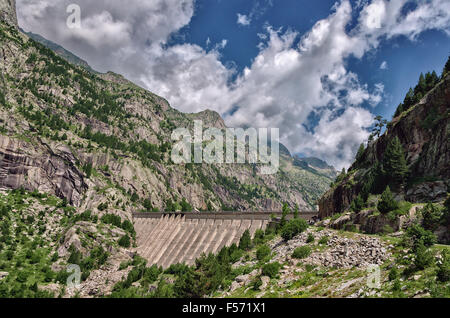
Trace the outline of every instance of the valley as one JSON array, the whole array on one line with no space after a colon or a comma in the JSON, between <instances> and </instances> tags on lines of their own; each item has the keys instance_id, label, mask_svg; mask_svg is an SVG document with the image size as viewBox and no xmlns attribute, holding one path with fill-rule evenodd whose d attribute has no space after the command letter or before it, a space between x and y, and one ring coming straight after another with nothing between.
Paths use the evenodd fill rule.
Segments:
<instances>
[{"instance_id":1,"label":"valley","mask_svg":"<svg viewBox=\"0 0 450 318\"><path fill-rule=\"evenodd\" d=\"M183 127L190 135L201 121L201 131L227 132L225 120L216 112L208 110L197 113L184 113L171 107L168 101L113 72L101 73L92 70L87 63L60 46L36 34L22 32L17 25L15 1L0 0L0 298L373 298L450 298L450 137L450 59L440 75L435 72L422 74L415 88L410 90L390 122L378 118L379 127L360 148L352 165L340 172L323 160L293 154L280 143L279 167L274 174L264 173L265 165L247 160L237 163L232 143L232 163L199 163L193 158L180 164L173 161L173 131ZM193 149L204 146L204 140L192 144ZM251 157L251 150L245 148L243 158Z\"/></svg>"}]
</instances>

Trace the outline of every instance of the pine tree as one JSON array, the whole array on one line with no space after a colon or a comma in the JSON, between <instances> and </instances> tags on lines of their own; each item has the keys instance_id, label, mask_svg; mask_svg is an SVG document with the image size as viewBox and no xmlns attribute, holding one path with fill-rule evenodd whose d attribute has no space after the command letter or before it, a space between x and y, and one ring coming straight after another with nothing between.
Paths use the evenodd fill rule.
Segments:
<instances>
[{"instance_id":1,"label":"pine tree","mask_svg":"<svg viewBox=\"0 0 450 318\"><path fill-rule=\"evenodd\" d=\"M398 137L394 137L389 143L384 154L382 165L383 171L383 175L391 181L387 184L397 187L402 186L408 173L408 168L406 162L405 156L402 145Z\"/></svg>"},{"instance_id":2,"label":"pine tree","mask_svg":"<svg viewBox=\"0 0 450 318\"><path fill-rule=\"evenodd\" d=\"M449 56L444 68L442 75L442 77L448 72L450 72L450 56Z\"/></svg>"},{"instance_id":3,"label":"pine tree","mask_svg":"<svg viewBox=\"0 0 450 318\"><path fill-rule=\"evenodd\" d=\"M373 131L373 134L379 138L382 132L383 128L387 123L387 120L383 119L383 117L381 116L377 116L373 119L376 121Z\"/></svg>"},{"instance_id":4,"label":"pine tree","mask_svg":"<svg viewBox=\"0 0 450 318\"><path fill-rule=\"evenodd\" d=\"M251 245L251 238L249 230L246 230L243 234L241 238L240 237L239 248L243 250L247 250L250 249Z\"/></svg>"},{"instance_id":5,"label":"pine tree","mask_svg":"<svg viewBox=\"0 0 450 318\"><path fill-rule=\"evenodd\" d=\"M426 230L430 230L432 231L436 230L439 225L442 216L442 212L436 207L431 203L428 203L422 210L423 222L423 226Z\"/></svg>"},{"instance_id":6,"label":"pine tree","mask_svg":"<svg viewBox=\"0 0 450 318\"><path fill-rule=\"evenodd\" d=\"M398 208L398 204L395 200L389 187L389 185L383 193L382 193L380 202L379 202L377 207L380 212L384 214L392 211L397 209Z\"/></svg>"},{"instance_id":7,"label":"pine tree","mask_svg":"<svg viewBox=\"0 0 450 318\"><path fill-rule=\"evenodd\" d=\"M365 202L360 193L356 198L352 201L350 209L355 212L360 212L365 206Z\"/></svg>"},{"instance_id":8,"label":"pine tree","mask_svg":"<svg viewBox=\"0 0 450 318\"><path fill-rule=\"evenodd\" d=\"M408 110L414 103L414 92L412 88L410 88L406 96L405 97L403 104L404 106L404 110Z\"/></svg>"},{"instance_id":9,"label":"pine tree","mask_svg":"<svg viewBox=\"0 0 450 318\"><path fill-rule=\"evenodd\" d=\"M418 93L422 93L426 92L426 83L425 78L423 74L424 73L421 73L419 79L419 81L417 85L414 90L414 94L417 95Z\"/></svg>"},{"instance_id":10,"label":"pine tree","mask_svg":"<svg viewBox=\"0 0 450 318\"><path fill-rule=\"evenodd\" d=\"M288 215L290 212L290 211L289 207L287 203L284 203L282 210L282 216L280 224L281 227L285 225L286 223L286 219Z\"/></svg>"},{"instance_id":11,"label":"pine tree","mask_svg":"<svg viewBox=\"0 0 450 318\"><path fill-rule=\"evenodd\" d=\"M299 216L299 209L298 204L296 204L293 214L294 215L294 219L297 219Z\"/></svg>"},{"instance_id":12,"label":"pine tree","mask_svg":"<svg viewBox=\"0 0 450 318\"><path fill-rule=\"evenodd\" d=\"M404 110L404 106L401 102L398 106L394 115L394 118L398 117Z\"/></svg>"},{"instance_id":13,"label":"pine tree","mask_svg":"<svg viewBox=\"0 0 450 318\"><path fill-rule=\"evenodd\" d=\"M359 162L361 161L365 151L365 145L363 144L361 144L359 148L357 153L356 158L357 163L361 163Z\"/></svg>"}]
</instances>

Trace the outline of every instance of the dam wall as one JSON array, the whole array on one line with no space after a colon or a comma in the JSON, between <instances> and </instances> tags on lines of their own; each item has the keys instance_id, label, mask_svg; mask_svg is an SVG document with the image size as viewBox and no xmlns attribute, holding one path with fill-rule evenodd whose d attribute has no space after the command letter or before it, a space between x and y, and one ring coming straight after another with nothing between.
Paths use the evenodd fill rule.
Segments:
<instances>
[{"instance_id":1,"label":"dam wall","mask_svg":"<svg viewBox=\"0 0 450 318\"><path fill-rule=\"evenodd\" d=\"M137 237L137 253L148 261L148 266L157 265L167 269L171 264L184 263L192 266L196 259L200 257L203 253L207 254L211 253L216 254L225 246L237 244L245 231L249 230L252 237L258 229L265 230L271 221L272 216L281 217L281 213L277 212L233 212L213 213L207 212L167 213L162 212L158 213L133 213L133 219ZM299 213L299 216L309 220L317 216L317 212Z\"/></svg>"}]
</instances>

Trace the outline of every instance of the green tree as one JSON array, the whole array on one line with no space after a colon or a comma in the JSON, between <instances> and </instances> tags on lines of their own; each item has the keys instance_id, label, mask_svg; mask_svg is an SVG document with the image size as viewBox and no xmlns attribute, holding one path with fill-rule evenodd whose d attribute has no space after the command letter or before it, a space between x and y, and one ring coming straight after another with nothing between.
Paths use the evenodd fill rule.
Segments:
<instances>
[{"instance_id":1,"label":"green tree","mask_svg":"<svg viewBox=\"0 0 450 318\"><path fill-rule=\"evenodd\" d=\"M183 198L180 204L181 206L181 210L184 212L191 212L193 209L191 205L187 202L185 198Z\"/></svg>"},{"instance_id":2,"label":"green tree","mask_svg":"<svg viewBox=\"0 0 450 318\"><path fill-rule=\"evenodd\" d=\"M375 120L375 124L372 133L379 138L381 134L384 127L387 123L387 120L383 119L383 117L381 116L377 116L373 119Z\"/></svg>"},{"instance_id":3,"label":"green tree","mask_svg":"<svg viewBox=\"0 0 450 318\"><path fill-rule=\"evenodd\" d=\"M306 245L304 246L302 246L295 249L292 255L293 258L299 259L303 259L308 257L311 253L312 252L310 247Z\"/></svg>"},{"instance_id":4,"label":"green tree","mask_svg":"<svg viewBox=\"0 0 450 318\"><path fill-rule=\"evenodd\" d=\"M423 222L422 222L424 229L432 231L436 230L439 225L441 218L442 214L440 210L434 205L432 203L428 203L422 210L421 213L422 211Z\"/></svg>"},{"instance_id":5,"label":"green tree","mask_svg":"<svg viewBox=\"0 0 450 318\"><path fill-rule=\"evenodd\" d=\"M398 208L398 204L395 200L391 191L390 190L389 185L381 195L381 199L377 206L378 210L383 214L388 213Z\"/></svg>"},{"instance_id":6,"label":"green tree","mask_svg":"<svg viewBox=\"0 0 450 318\"><path fill-rule=\"evenodd\" d=\"M399 278L399 274L398 270L396 266L393 266L389 272L389 281L393 281Z\"/></svg>"},{"instance_id":7,"label":"green tree","mask_svg":"<svg viewBox=\"0 0 450 318\"><path fill-rule=\"evenodd\" d=\"M442 259L440 263L438 265L437 279L442 282L446 282L450 281L450 254L447 249L442 252Z\"/></svg>"},{"instance_id":8,"label":"green tree","mask_svg":"<svg viewBox=\"0 0 450 318\"><path fill-rule=\"evenodd\" d=\"M295 208L293 213L294 219L297 219L299 216L299 207L297 203L295 206Z\"/></svg>"},{"instance_id":9,"label":"green tree","mask_svg":"<svg viewBox=\"0 0 450 318\"><path fill-rule=\"evenodd\" d=\"M303 219L293 219L284 225L281 231L281 235L284 240L287 241L291 239L297 235L305 231L308 227L308 226L307 222Z\"/></svg>"},{"instance_id":10,"label":"green tree","mask_svg":"<svg viewBox=\"0 0 450 318\"><path fill-rule=\"evenodd\" d=\"M269 246L265 244L258 248L256 252L257 259L261 261L265 259L271 254L271 250Z\"/></svg>"},{"instance_id":11,"label":"green tree","mask_svg":"<svg viewBox=\"0 0 450 318\"><path fill-rule=\"evenodd\" d=\"M352 211L357 212L361 211L365 206L365 202L360 193L352 202L350 208Z\"/></svg>"},{"instance_id":12,"label":"green tree","mask_svg":"<svg viewBox=\"0 0 450 318\"><path fill-rule=\"evenodd\" d=\"M124 235L120 238L118 242L119 246L126 248L129 248L131 245L130 241L130 237L126 234Z\"/></svg>"},{"instance_id":13,"label":"green tree","mask_svg":"<svg viewBox=\"0 0 450 318\"><path fill-rule=\"evenodd\" d=\"M290 212L290 211L289 207L287 203L284 203L282 209L282 213L281 224L280 224L282 228L286 223L286 219L288 215Z\"/></svg>"},{"instance_id":14,"label":"green tree","mask_svg":"<svg viewBox=\"0 0 450 318\"><path fill-rule=\"evenodd\" d=\"M424 244L427 247L429 247L436 243L437 240L435 235L431 231L427 230L426 230L418 224L415 224L411 226L406 230L406 237L410 239L410 245L414 251L416 250L420 243Z\"/></svg>"},{"instance_id":15,"label":"green tree","mask_svg":"<svg viewBox=\"0 0 450 318\"><path fill-rule=\"evenodd\" d=\"M414 103L415 99L414 96L414 92L412 88L411 87L406 95L404 100L403 105L404 110L408 110Z\"/></svg>"},{"instance_id":16,"label":"green tree","mask_svg":"<svg viewBox=\"0 0 450 318\"><path fill-rule=\"evenodd\" d=\"M449 56L444 68L442 75L442 78L446 73L450 72L450 56Z\"/></svg>"},{"instance_id":17,"label":"green tree","mask_svg":"<svg viewBox=\"0 0 450 318\"><path fill-rule=\"evenodd\" d=\"M423 241L419 241L415 253L414 264L417 269L422 270L426 268L431 265L434 259L431 250L430 250L424 245Z\"/></svg>"},{"instance_id":18,"label":"green tree","mask_svg":"<svg viewBox=\"0 0 450 318\"><path fill-rule=\"evenodd\" d=\"M267 276L271 278L275 278L278 274L279 270L281 266L278 262L272 262L274 263L269 263L264 265L262 268L262 275Z\"/></svg>"},{"instance_id":19,"label":"green tree","mask_svg":"<svg viewBox=\"0 0 450 318\"><path fill-rule=\"evenodd\" d=\"M450 227L450 197L449 195L444 203L444 210L442 216L442 222L444 226Z\"/></svg>"},{"instance_id":20,"label":"green tree","mask_svg":"<svg viewBox=\"0 0 450 318\"><path fill-rule=\"evenodd\" d=\"M357 163L361 163L361 161L363 158L363 157L365 150L366 149L364 144L362 143L360 146L356 155L356 161Z\"/></svg>"},{"instance_id":21,"label":"green tree","mask_svg":"<svg viewBox=\"0 0 450 318\"><path fill-rule=\"evenodd\" d=\"M336 178L334 183L337 184L341 183L345 178L347 174L346 175L346 171L344 167L341 172Z\"/></svg>"},{"instance_id":22,"label":"green tree","mask_svg":"<svg viewBox=\"0 0 450 318\"><path fill-rule=\"evenodd\" d=\"M389 179L388 184L397 187L401 187L403 184L408 173L408 168L406 162L404 151L401 143L398 137L396 135L389 143L384 154L382 165L382 170L385 177Z\"/></svg>"},{"instance_id":23,"label":"green tree","mask_svg":"<svg viewBox=\"0 0 450 318\"><path fill-rule=\"evenodd\" d=\"M246 250L250 249L252 244L251 239L251 238L249 230L245 230L245 231L242 236L239 243L239 248L242 250Z\"/></svg>"}]
</instances>

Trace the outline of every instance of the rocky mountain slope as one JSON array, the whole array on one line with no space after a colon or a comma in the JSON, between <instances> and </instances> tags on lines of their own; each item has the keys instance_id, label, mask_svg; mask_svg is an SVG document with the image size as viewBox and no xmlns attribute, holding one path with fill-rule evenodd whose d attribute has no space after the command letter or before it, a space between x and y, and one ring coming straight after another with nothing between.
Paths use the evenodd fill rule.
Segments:
<instances>
[{"instance_id":1,"label":"rocky mountain slope","mask_svg":"<svg viewBox=\"0 0 450 318\"><path fill-rule=\"evenodd\" d=\"M304 232L287 241L277 237L269 237L265 244L257 246L239 261L232 265L236 275L234 280L210 296L222 298L387 298L414 298L449 297L449 284L436 279L436 272L439 268L448 247L436 246L430 252L431 258L436 260L436 264L423 269L414 268L415 257L399 238L380 236L370 236L316 227L310 227ZM261 257L261 251L268 249L265 258Z\"/></svg>"},{"instance_id":2,"label":"rocky mountain slope","mask_svg":"<svg viewBox=\"0 0 450 318\"><path fill-rule=\"evenodd\" d=\"M11 25L15 26L19 25L17 24L16 5L16 0L1 0L0 3L0 20L2 20Z\"/></svg>"},{"instance_id":3,"label":"rocky mountain slope","mask_svg":"<svg viewBox=\"0 0 450 318\"><path fill-rule=\"evenodd\" d=\"M219 165L194 164L178 165L171 163L171 134L174 128L181 127L191 128L194 120L202 120L205 127L226 128L225 124L219 114L209 111L193 114L184 114L170 107L167 101L113 73L99 74L90 72L81 66L71 64L45 46L36 42L18 29L15 14L15 1L0 0L0 210L1 214L0 257L0 297L45 297L51 295L93 297L108 294L116 284L127 276L131 266L139 266L140 259L134 251L136 234L132 222L132 213L137 211L212 210L280 210L285 202L304 210L315 208L317 199L329 186L331 178L312 168L306 169L296 166L289 152L281 152L280 169L275 175L259 175L260 166L251 164ZM81 286L77 291L66 287L67 264L76 264L82 269Z\"/></svg>"},{"instance_id":4,"label":"rocky mountain slope","mask_svg":"<svg viewBox=\"0 0 450 318\"><path fill-rule=\"evenodd\" d=\"M280 171L274 175L259 175L259 167L247 164L235 165L174 165L170 159L172 129L179 127L192 127L193 119L203 120L205 127L225 128L225 124L218 114L208 111L197 114L184 114L172 109L165 100L133 84L117 74L93 74L80 67L68 63L48 49L3 22L1 29L1 106L0 118L2 126L0 140L2 156L0 186L6 189L22 187L26 189L44 191L65 199L75 206L96 211L100 204L107 205L110 211L130 217L132 211L178 209L183 198L196 210L280 210L284 201L301 209L314 209L318 198L329 187L330 177L311 169L306 169L295 166L293 157L282 152Z\"/></svg>"},{"instance_id":5,"label":"rocky mountain slope","mask_svg":"<svg viewBox=\"0 0 450 318\"><path fill-rule=\"evenodd\" d=\"M76 65L86 68L89 72L95 72L89 65L87 62L72 53L61 46L53 42L46 39L38 34L31 32L26 32L19 28L21 32L27 35L34 40L42 44L66 60L70 63Z\"/></svg>"},{"instance_id":6,"label":"rocky mountain slope","mask_svg":"<svg viewBox=\"0 0 450 318\"><path fill-rule=\"evenodd\" d=\"M387 125L386 132L379 138L370 142L360 157L339 180L319 201L320 214L322 218L345 211L356 197L364 191L363 187L376 174L376 170L382 162L389 143L398 137L404 152L408 171L405 183L401 189L394 189L399 198L412 202L437 202L445 200L450 186L450 129L450 76L448 72L419 102L407 110L402 112ZM385 179L390 179L386 175Z\"/></svg>"}]
</instances>

